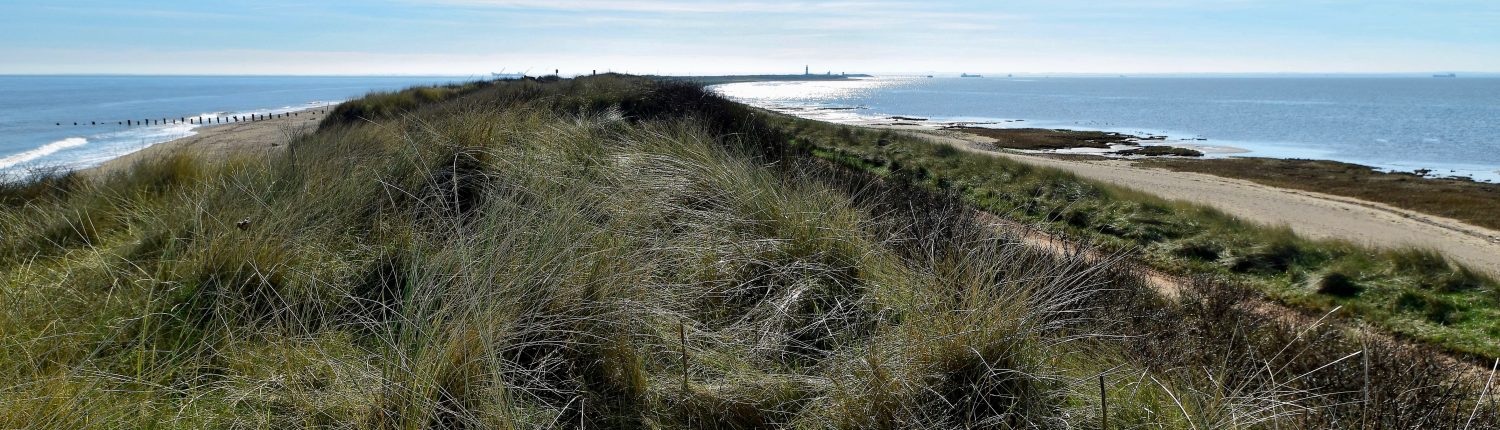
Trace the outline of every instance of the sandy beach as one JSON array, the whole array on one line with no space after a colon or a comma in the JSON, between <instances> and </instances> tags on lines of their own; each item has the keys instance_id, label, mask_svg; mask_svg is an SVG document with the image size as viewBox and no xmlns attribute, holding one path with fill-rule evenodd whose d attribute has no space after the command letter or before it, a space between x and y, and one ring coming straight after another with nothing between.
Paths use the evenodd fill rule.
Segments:
<instances>
[{"instance_id":1,"label":"sandy beach","mask_svg":"<svg viewBox=\"0 0 1500 430\"><path fill-rule=\"evenodd\" d=\"M988 149L987 138L961 133L953 133L903 126L903 131L975 153L1006 158L1031 164L1065 170L1083 177L1153 194L1168 199L1185 201L1210 206L1246 220L1267 225L1287 225L1299 234L1309 238L1342 240L1387 249L1410 247L1437 250L1455 261L1500 276L1500 232L1449 219L1358 199L1268 186L1247 181L1189 172L1182 172L1135 166L1130 160L1065 160L1054 157Z\"/></svg>"},{"instance_id":2,"label":"sandy beach","mask_svg":"<svg viewBox=\"0 0 1500 430\"><path fill-rule=\"evenodd\" d=\"M297 115L258 121L205 126L195 129L195 135L153 145L143 149L108 161L92 169L95 173L106 174L132 165L142 160L178 151L187 151L208 159L221 158L232 153L259 151L275 151L284 148L291 136L315 130L328 108L320 107L295 112Z\"/></svg>"}]
</instances>

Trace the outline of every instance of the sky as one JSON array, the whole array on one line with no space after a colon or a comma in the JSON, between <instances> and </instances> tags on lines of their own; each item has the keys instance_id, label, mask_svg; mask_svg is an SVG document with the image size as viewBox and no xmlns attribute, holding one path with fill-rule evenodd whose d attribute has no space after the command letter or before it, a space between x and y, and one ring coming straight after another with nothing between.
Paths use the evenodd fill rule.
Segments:
<instances>
[{"instance_id":1,"label":"sky","mask_svg":"<svg viewBox=\"0 0 1500 430\"><path fill-rule=\"evenodd\" d=\"M1365 73L1500 72L1500 0L1045 0L973 1L841 0L837 1L737 0L718 2L679 0L608 1L604 0L241 0L231 1L0 0L0 74L143 74L482 75L494 72L545 74L557 70L566 75L606 71L666 74L800 73L807 64L816 72L925 73Z\"/></svg>"}]
</instances>

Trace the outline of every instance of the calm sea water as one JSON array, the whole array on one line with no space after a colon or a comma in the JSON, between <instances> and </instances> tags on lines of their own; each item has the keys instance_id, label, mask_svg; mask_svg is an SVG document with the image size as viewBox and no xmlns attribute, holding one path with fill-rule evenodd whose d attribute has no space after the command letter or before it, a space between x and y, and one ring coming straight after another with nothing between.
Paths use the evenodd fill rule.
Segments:
<instances>
[{"instance_id":1,"label":"calm sea water","mask_svg":"<svg viewBox=\"0 0 1500 430\"><path fill-rule=\"evenodd\" d=\"M152 118L208 117L283 112L343 101L372 91L401 89L412 85L457 82L469 79L454 77L283 77L99 76L0 76L0 176L14 176L38 169L88 167L150 145L191 135L196 125L129 126L117 125L119 121Z\"/></svg>"},{"instance_id":2,"label":"calm sea water","mask_svg":"<svg viewBox=\"0 0 1500 430\"><path fill-rule=\"evenodd\" d=\"M1436 174L1469 176L1481 180L1500 181L1500 78L1027 78L880 78L861 81L744 83L714 87L731 98L766 107L792 110L801 115L837 121L869 120L897 115L929 118L936 121L1000 122L989 126L1088 129L1162 135L1183 139L1207 138L1201 144L1241 148L1250 151L1237 156L1331 159L1395 170L1434 169Z\"/></svg>"}]
</instances>

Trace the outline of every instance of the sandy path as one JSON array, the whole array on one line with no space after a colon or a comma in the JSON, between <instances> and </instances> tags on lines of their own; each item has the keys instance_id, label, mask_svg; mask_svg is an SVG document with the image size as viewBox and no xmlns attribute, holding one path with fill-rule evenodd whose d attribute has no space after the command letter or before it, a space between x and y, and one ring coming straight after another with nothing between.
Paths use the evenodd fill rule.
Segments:
<instances>
[{"instance_id":1,"label":"sandy path","mask_svg":"<svg viewBox=\"0 0 1500 430\"><path fill-rule=\"evenodd\" d=\"M956 134L911 131L916 134L971 151L1069 171L1082 177L1118 185L1175 200L1181 200L1210 206L1246 220L1267 225L1287 225L1304 238L1336 239L1382 248L1414 247L1437 250L1455 261L1500 276L1500 232L1470 225L1457 220L1418 213L1382 204L1344 197L1272 187L1241 180L1189 172L1181 172L1135 166L1127 160L1076 161L1010 152L1000 152L974 148L974 142L982 143L982 137Z\"/></svg>"},{"instance_id":2,"label":"sandy path","mask_svg":"<svg viewBox=\"0 0 1500 430\"><path fill-rule=\"evenodd\" d=\"M256 121L206 126L195 129L196 135L153 145L141 150L110 160L90 170L100 174L108 174L130 166L148 158L159 157L178 151L188 151L209 160L220 159L232 153L281 150L293 135L314 131L322 118L325 107L299 111L293 116Z\"/></svg>"}]
</instances>

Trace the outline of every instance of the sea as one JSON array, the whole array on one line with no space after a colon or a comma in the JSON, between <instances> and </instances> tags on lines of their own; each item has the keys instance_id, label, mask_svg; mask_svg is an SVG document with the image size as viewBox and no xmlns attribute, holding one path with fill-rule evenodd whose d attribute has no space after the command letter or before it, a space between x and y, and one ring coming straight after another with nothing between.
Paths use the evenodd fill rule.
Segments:
<instances>
[{"instance_id":1,"label":"sea","mask_svg":"<svg viewBox=\"0 0 1500 430\"><path fill-rule=\"evenodd\" d=\"M193 135L200 126L189 124L129 126L120 123L130 120L228 117L238 115L282 113L334 104L375 91L399 90L410 86L463 82L477 79L470 77L410 76L394 77L216 76L0 76L0 179L12 179L42 172L86 168L158 143Z\"/></svg>"},{"instance_id":2,"label":"sea","mask_svg":"<svg viewBox=\"0 0 1500 430\"><path fill-rule=\"evenodd\" d=\"M1009 77L1001 76L974 77L882 77L833 81L736 83L714 86L715 90L731 99L808 118L847 123L920 122L932 125L969 122L982 127L1019 128L1023 127L1111 131L1143 136L1166 136L1168 143L1187 143L1208 149L1209 156L1325 159L1365 165L1388 171L1432 170L1431 176L1468 178L1488 182L1500 181L1500 78L1362 77Z\"/></svg>"}]
</instances>

